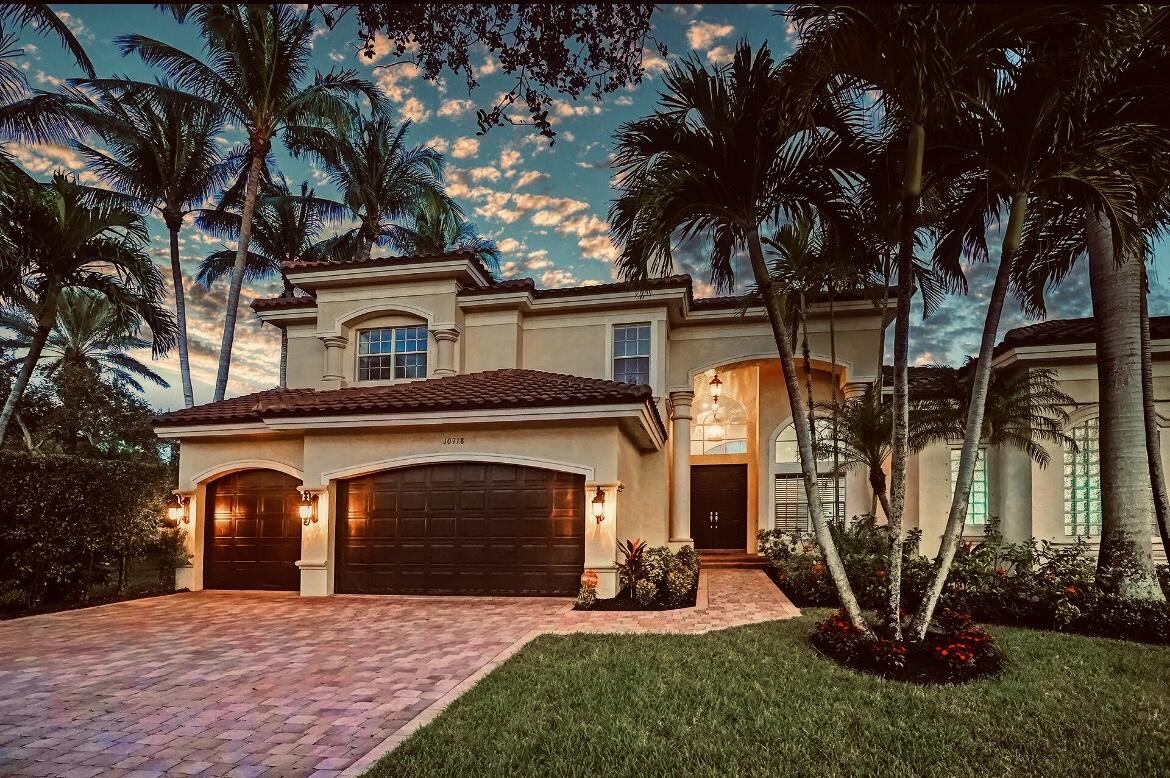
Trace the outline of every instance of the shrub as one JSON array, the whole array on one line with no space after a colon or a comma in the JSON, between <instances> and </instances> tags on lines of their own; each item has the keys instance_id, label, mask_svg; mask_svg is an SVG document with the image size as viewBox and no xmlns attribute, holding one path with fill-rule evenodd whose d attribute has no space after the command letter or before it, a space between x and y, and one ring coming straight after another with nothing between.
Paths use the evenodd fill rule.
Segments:
<instances>
[{"instance_id":1,"label":"shrub","mask_svg":"<svg viewBox=\"0 0 1170 778\"><path fill-rule=\"evenodd\" d=\"M664 585L663 604L671 608L676 608L685 606L694 594L697 582L697 571L693 571L680 567L668 572Z\"/></svg>"},{"instance_id":2,"label":"shrub","mask_svg":"<svg viewBox=\"0 0 1170 778\"><path fill-rule=\"evenodd\" d=\"M637 538L618 543L618 547L624 559L618 564L619 584L623 588L632 590L638 580L644 577L644 556L646 549L646 543Z\"/></svg>"},{"instance_id":3,"label":"shrub","mask_svg":"<svg viewBox=\"0 0 1170 778\"><path fill-rule=\"evenodd\" d=\"M644 608L648 608L656 604L658 597L658 584L648 578L644 578L636 582L633 595L636 603Z\"/></svg>"},{"instance_id":4,"label":"shrub","mask_svg":"<svg viewBox=\"0 0 1170 778\"><path fill-rule=\"evenodd\" d=\"M164 467L143 462L87 459L62 455L36 455L5 450L0 455L0 525L0 581L21 592L28 606L82 599L97 585L106 583L124 573L127 560L151 552L161 553L160 564L170 564L172 575L181 537L178 530L163 530L159 521L169 489L169 475Z\"/></svg>"},{"instance_id":5,"label":"shrub","mask_svg":"<svg viewBox=\"0 0 1170 778\"><path fill-rule=\"evenodd\" d=\"M636 606L647 609L683 607L691 602L696 592L699 573L699 559L691 546L685 546L676 553L665 546L647 548L639 539L618 543L625 559L619 564L619 581Z\"/></svg>"},{"instance_id":6,"label":"shrub","mask_svg":"<svg viewBox=\"0 0 1170 778\"><path fill-rule=\"evenodd\" d=\"M579 610L589 610L593 608L597 601L597 594L596 587L583 584L580 589L575 601L575 608Z\"/></svg>"}]
</instances>

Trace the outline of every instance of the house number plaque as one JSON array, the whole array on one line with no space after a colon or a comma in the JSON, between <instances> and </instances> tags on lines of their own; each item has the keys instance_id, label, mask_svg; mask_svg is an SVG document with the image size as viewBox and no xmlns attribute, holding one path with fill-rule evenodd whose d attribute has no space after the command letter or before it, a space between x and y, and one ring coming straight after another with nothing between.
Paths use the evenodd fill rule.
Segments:
<instances>
[{"instance_id":1,"label":"house number plaque","mask_svg":"<svg viewBox=\"0 0 1170 778\"><path fill-rule=\"evenodd\" d=\"M462 436L451 436L443 439L443 445L461 445L465 443L465 438Z\"/></svg>"}]
</instances>

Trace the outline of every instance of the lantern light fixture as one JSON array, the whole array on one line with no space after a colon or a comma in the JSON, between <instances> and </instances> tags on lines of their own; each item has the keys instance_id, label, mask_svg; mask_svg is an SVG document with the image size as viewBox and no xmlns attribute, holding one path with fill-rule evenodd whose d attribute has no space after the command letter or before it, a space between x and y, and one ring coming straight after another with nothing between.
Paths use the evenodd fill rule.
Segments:
<instances>
[{"instance_id":1,"label":"lantern light fixture","mask_svg":"<svg viewBox=\"0 0 1170 778\"><path fill-rule=\"evenodd\" d=\"M718 410L712 412L708 426L707 438L711 441L723 441L725 433L724 425L722 417Z\"/></svg>"},{"instance_id":2,"label":"lantern light fixture","mask_svg":"<svg viewBox=\"0 0 1170 778\"><path fill-rule=\"evenodd\" d=\"M709 388L710 394L714 403L718 403L721 393L722 382L716 373L709 383Z\"/></svg>"},{"instance_id":3,"label":"lantern light fixture","mask_svg":"<svg viewBox=\"0 0 1170 778\"><path fill-rule=\"evenodd\" d=\"M310 523L316 523L318 519L316 509L316 504L318 499L317 495L307 490L302 492L302 498L298 508L298 512L304 526L309 526Z\"/></svg>"},{"instance_id":4,"label":"lantern light fixture","mask_svg":"<svg viewBox=\"0 0 1170 778\"><path fill-rule=\"evenodd\" d=\"M175 502L168 507L167 512L170 521L177 525L181 522L185 524L189 522L187 506L189 502L189 498L177 493L174 494Z\"/></svg>"},{"instance_id":5,"label":"lantern light fixture","mask_svg":"<svg viewBox=\"0 0 1170 778\"><path fill-rule=\"evenodd\" d=\"M605 519L605 494L599 485L592 500L592 510L595 521L599 524Z\"/></svg>"}]
</instances>

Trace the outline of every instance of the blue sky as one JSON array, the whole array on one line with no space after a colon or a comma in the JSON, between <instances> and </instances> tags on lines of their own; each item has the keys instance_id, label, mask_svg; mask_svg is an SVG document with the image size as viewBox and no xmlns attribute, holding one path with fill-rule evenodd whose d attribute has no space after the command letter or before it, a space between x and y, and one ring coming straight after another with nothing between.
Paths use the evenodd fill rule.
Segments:
<instances>
[{"instance_id":1,"label":"blue sky","mask_svg":"<svg viewBox=\"0 0 1170 778\"><path fill-rule=\"evenodd\" d=\"M604 101L558 99L551 110L559 136L552 147L529 127L499 127L477 138L474 112L513 83L483 51L480 56L480 87L469 95L461 76L446 73L443 83L426 82L410 64L384 67L392 58L379 55L373 62L359 56L355 25L351 16L331 31L319 22L314 41L314 65L321 70L354 67L380 85L394 103L400 120L413 119L410 140L435 146L447 156L449 191L484 232L495 239L503 250L502 271L508 277L530 277L547 287L611 281L615 250L608 236L607 212L612 195L608 158L617 125L653 111L663 59L651 48L647 53L648 75L639 87L607 96ZM735 43L744 38L757 46L767 40L778 57L789 52L794 38L772 5L662 5L655 16L653 36L667 46L672 57L694 52L708 63L726 62ZM195 54L202 50L195 29L148 5L60 5L53 6L81 39L100 76L123 75L146 80L157 75L134 58L123 58L113 44L114 37L129 32L150 35ZM931 320L915 323L912 353L918 361L957 364L977 347L991 274L987 266L970 269L971 295L952 298ZM246 306L252 298L276 293L276 285L245 287L229 393L240 394L276 385L279 339L273 327L262 327ZM209 402L222 323L224 287L201 290L188 283L192 361L197 402ZM32 86L50 90L62 79L78 75L74 64L53 42L26 31L23 67ZM81 159L70 147L14 146L9 148L29 171L46 176L56 169L74 170L89 178ZM1050 317L1088 315L1087 269L1082 265L1050 299ZM200 260L223 245L188 222L180 244L188 280ZM332 193L320 170L306 161L293 159L277 148L278 165L290 182L308 181L322 193ZM149 389L147 398L160 408L182 407L176 356L155 365L171 383L171 389ZM1170 290L1164 271L1167 248L1162 245L1154 271L1156 287L1151 307L1154 314L1170 311ZM167 245L161 224L155 222L152 249L169 280ZM706 275L699 257L686 255L676 270L693 272L700 293L706 289ZM1011 308L1000 331L1027 322L1017 309ZM225 147L241 142L241 134L229 126L220 140Z\"/></svg>"}]
</instances>

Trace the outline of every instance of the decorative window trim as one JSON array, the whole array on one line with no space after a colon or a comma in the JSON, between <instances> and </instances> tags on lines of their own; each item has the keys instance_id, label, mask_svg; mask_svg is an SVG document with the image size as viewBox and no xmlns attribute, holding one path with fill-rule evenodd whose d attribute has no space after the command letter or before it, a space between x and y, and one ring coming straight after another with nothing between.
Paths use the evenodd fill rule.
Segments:
<instances>
[{"instance_id":1,"label":"decorative window trim","mask_svg":"<svg viewBox=\"0 0 1170 778\"><path fill-rule=\"evenodd\" d=\"M430 373L430 330L426 325L416 324L364 328L355 331L355 352L354 375L356 383L365 384L392 383L426 379ZM385 357L389 359L390 377L362 377L362 360L376 357ZM388 351L369 354L362 354L362 341L364 336L375 332L388 334ZM404 336L403 340L417 344L421 341L421 348L399 351L399 332L406 330L417 331L412 335ZM416 364L399 366L397 357L408 355L413 356L422 355L421 366L417 360L411 360ZM421 367L421 375L409 375L410 369ZM398 375L400 369L404 372Z\"/></svg>"}]
</instances>

